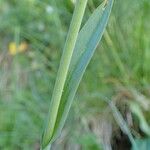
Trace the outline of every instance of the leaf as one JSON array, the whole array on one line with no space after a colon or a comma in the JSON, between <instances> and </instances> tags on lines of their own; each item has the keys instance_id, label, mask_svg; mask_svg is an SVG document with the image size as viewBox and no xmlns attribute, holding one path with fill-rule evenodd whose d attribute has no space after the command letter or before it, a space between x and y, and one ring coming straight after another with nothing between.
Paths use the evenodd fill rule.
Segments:
<instances>
[{"instance_id":1,"label":"leaf","mask_svg":"<svg viewBox=\"0 0 150 150\"><path fill-rule=\"evenodd\" d=\"M139 150L149 150L150 148L150 139L137 139L135 140L137 147L138 145ZM136 150L133 148L132 146L132 150Z\"/></svg>"},{"instance_id":2,"label":"leaf","mask_svg":"<svg viewBox=\"0 0 150 150\"><path fill-rule=\"evenodd\" d=\"M137 103L132 102L131 104L130 102L130 108L132 112L133 113L138 117L140 125L141 130L146 134L149 136L150 136L150 127L147 122L142 111L140 107Z\"/></svg>"},{"instance_id":3,"label":"leaf","mask_svg":"<svg viewBox=\"0 0 150 150\"><path fill-rule=\"evenodd\" d=\"M120 128L128 137L131 143L134 148L134 150L139 150L138 146L137 146L133 136L130 129L128 125L124 119L122 115L119 111L117 107L114 105L113 101L110 101L109 104L110 108L112 109L113 115Z\"/></svg>"},{"instance_id":4,"label":"leaf","mask_svg":"<svg viewBox=\"0 0 150 150\"><path fill-rule=\"evenodd\" d=\"M116 106L113 101L113 100L110 99L105 96L104 96L99 93L94 93L93 95L94 97L98 97L102 99L101 100L105 101L107 104L108 102L108 104L112 111L112 113L116 121L116 122L119 126L123 133L127 135L132 145L133 148L134 146L134 150L139 150L137 146L131 131L130 128L124 119L121 113Z\"/></svg>"},{"instance_id":5,"label":"leaf","mask_svg":"<svg viewBox=\"0 0 150 150\"><path fill-rule=\"evenodd\" d=\"M89 63L94 53L97 46L101 39L107 24L109 18L113 3L113 0L108 0L108 3L105 2L96 9L87 22L81 30L78 36L78 37L75 48L73 53L71 62L70 64L66 82L65 83L64 90L61 99L58 112L54 130L52 138L50 139L50 143L51 143L59 136L67 117L69 111L74 97L80 82L85 71L87 66Z\"/></svg>"}]
</instances>

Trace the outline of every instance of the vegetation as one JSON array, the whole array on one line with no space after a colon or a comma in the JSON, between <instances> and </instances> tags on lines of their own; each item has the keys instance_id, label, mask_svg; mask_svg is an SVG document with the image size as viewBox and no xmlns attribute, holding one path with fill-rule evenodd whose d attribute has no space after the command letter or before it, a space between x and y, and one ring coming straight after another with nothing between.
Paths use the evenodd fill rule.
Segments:
<instances>
[{"instance_id":1,"label":"vegetation","mask_svg":"<svg viewBox=\"0 0 150 150\"><path fill-rule=\"evenodd\" d=\"M66 122L60 136L53 144L51 148L55 150L72 149L96 150L107 149L121 150L124 149L133 149L148 150L150 146L150 125L149 127L150 114L149 110L150 104L150 71L149 67L150 59L150 28L149 24L150 12L150 4L149 0L145 0L141 1L137 0L129 1L116 0L108 24L101 42L98 46L92 59L84 75L74 100ZM61 0L35 0L0 0L0 78L0 149L5 150L35 150L40 148L40 140L44 129L43 124L46 120L60 59L75 5L74 1L68 0L65 1ZM102 0L88 0L87 6L83 20L82 27L94 11L102 2Z\"/></svg>"}]
</instances>

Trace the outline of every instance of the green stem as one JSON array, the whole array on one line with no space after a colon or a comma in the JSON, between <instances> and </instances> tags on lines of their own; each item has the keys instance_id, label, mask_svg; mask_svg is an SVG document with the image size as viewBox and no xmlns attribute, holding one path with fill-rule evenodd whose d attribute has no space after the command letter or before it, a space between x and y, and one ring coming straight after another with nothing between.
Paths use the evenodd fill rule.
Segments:
<instances>
[{"instance_id":1,"label":"green stem","mask_svg":"<svg viewBox=\"0 0 150 150\"><path fill-rule=\"evenodd\" d=\"M43 137L43 139L42 143L43 147L46 147L52 139L53 138L55 123L56 123L57 115L62 94L64 86L66 80L67 74L71 60L71 59L75 45L79 31L84 13L87 3L88 0L77 0L76 5L73 16L68 34L66 41L61 59L60 64L58 71L56 80L52 97L49 111L48 120Z\"/></svg>"}]
</instances>

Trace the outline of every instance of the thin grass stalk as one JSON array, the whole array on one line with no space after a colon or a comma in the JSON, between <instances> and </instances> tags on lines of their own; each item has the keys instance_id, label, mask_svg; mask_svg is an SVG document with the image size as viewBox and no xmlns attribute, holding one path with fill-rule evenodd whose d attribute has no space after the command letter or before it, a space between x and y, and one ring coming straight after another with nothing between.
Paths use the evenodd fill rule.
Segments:
<instances>
[{"instance_id":1,"label":"thin grass stalk","mask_svg":"<svg viewBox=\"0 0 150 150\"><path fill-rule=\"evenodd\" d=\"M114 117L121 130L127 135L132 145L135 150L139 150L139 149L135 141L130 129L128 125L124 119L122 115L118 109L113 102L113 101L108 98L104 96L99 93L95 93L94 92L93 97L97 97L101 98L101 100L105 101L110 107L112 111Z\"/></svg>"},{"instance_id":2,"label":"thin grass stalk","mask_svg":"<svg viewBox=\"0 0 150 150\"><path fill-rule=\"evenodd\" d=\"M87 4L87 0L77 0L76 5L73 16L68 34L66 41L61 59L60 64L58 71L54 88L53 92L50 106L49 111L48 117L45 130L44 133L42 142L42 146L43 148L47 146L51 140L53 136L53 133L56 121L58 111L61 98L63 92L64 86L66 80L67 74L71 60L71 59L75 45L79 31L84 13Z\"/></svg>"}]
</instances>

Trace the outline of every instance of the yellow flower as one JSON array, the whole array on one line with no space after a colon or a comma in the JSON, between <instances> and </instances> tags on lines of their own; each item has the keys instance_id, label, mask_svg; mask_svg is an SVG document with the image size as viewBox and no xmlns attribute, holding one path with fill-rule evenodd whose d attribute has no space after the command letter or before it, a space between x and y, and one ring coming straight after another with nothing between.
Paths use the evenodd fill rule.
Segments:
<instances>
[{"instance_id":1,"label":"yellow flower","mask_svg":"<svg viewBox=\"0 0 150 150\"><path fill-rule=\"evenodd\" d=\"M17 51L17 47L15 42L11 42L9 45L9 53L12 55L16 55Z\"/></svg>"},{"instance_id":2,"label":"yellow flower","mask_svg":"<svg viewBox=\"0 0 150 150\"><path fill-rule=\"evenodd\" d=\"M15 42L11 42L9 45L9 54L12 55L16 55L18 53L26 51L28 48L28 44L25 42L21 42L19 46L18 47L17 49L17 44Z\"/></svg>"},{"instance_id":3,"label":"yellow flower","mask_svg":"<svg viewBox=\"0 0 150 150\"><path fill-rule=\"evenodd\" d=\"M29 45L25 42L23 42L19 45L18 50L19 52L23 52L27 50L28 46Z\"/></svg>"}]
</instances>

